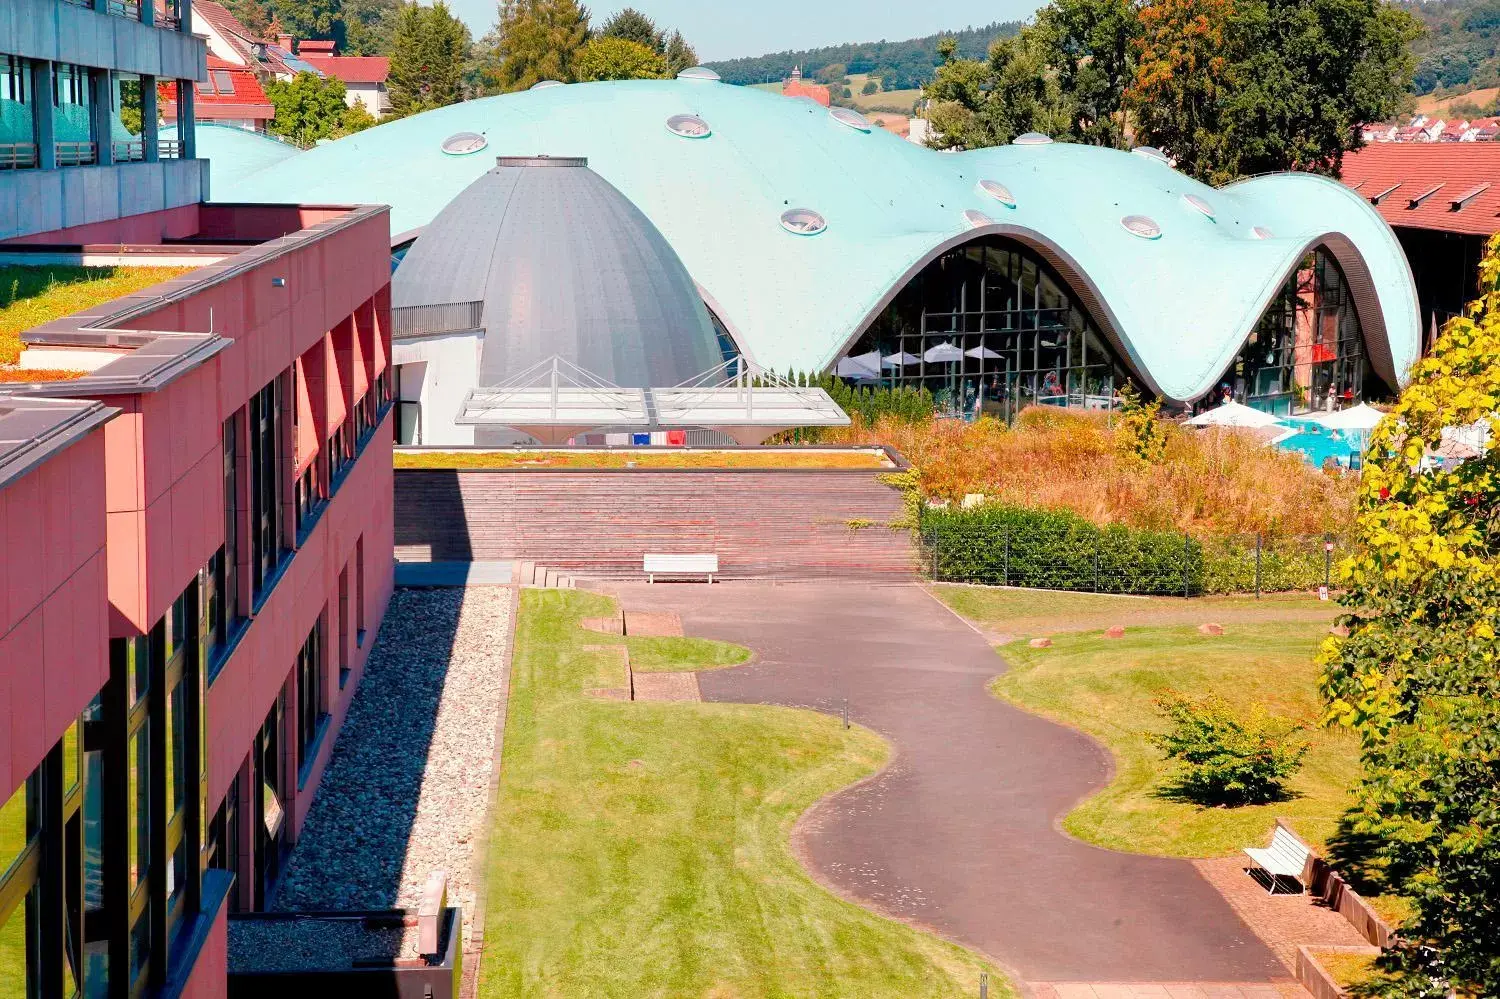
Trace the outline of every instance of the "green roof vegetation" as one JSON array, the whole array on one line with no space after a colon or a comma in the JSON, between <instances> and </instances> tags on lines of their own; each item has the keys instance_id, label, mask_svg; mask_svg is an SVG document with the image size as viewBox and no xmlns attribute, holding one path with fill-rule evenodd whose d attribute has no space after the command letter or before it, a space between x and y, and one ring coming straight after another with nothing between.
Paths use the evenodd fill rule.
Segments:
<instances>
[{"instance_id":1,"label":"green roof vegetation","mask_svg":"<svg viewBox=\"0 0 1500 999\"><path fill-rule=\"evenodd\" d=\"M622 687L625 679L620 658L599 647L611 638L579 628L581 617L610 616L617 606L602 595L566 590L525 590L520 597L499 795L491 817L486 933L479 992L483 999L550 994L670 996L972 997L985 964L971 952L838 898L812 880L792 852L789 836L797 817L818 799L878 770L890 753L877 734L821 713L765 705L629 702L589 696L590 689ZM662 670L737 660L744 650L677 639L645 643L630 641L632 658ZM991 997L1015 995L991 967Z\"/></svg>"},{"instance_id":2,"label":"green roof vegetation","mask_svg":"<svg viewBox=\"0 0 1500 999\"><path fill-rule=\"evenodd\" d=\"M795 451L785 450L724 451L700 450L646 451L641 450L575 451L506 450L502 451L430 452L397 452L394 457L395 468L477 469L481 468L689 468L856 469L878 469L891 467L881 454L873 450L830 451L818 450Z\"/></svg>"},{"instance_id":3,"label":"green roof vegetation","mask_svg":"<svg viewBox=\"0 0 1500 999\"><path fill-rule=\"evenodd\" d=\"M0 266L0 380L17 380L3 377L3 368L15 364L23 348L23 335L31 329L68 315L135 292L185 273L193 268L136 267L22 266ZM45 380L28 371L24 380Z\"/></svg>"}]
</instances>

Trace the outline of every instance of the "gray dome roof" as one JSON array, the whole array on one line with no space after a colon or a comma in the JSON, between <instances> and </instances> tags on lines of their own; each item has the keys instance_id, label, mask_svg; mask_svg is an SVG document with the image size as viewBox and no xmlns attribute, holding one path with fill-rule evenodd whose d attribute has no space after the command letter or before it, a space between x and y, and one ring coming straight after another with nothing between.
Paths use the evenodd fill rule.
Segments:
<instances>
[{"instance_id":1,"label":"gray dome roof","mask_svg":"<svg viewBox=\"0 0 1500 999\"><path fill-rule=\"evenodd\" d=\"M663 236L639 209L579 158L499 158L498 165L461 192L427 226L408 251L392 279L393 308L482 302L481 324L485 331L477 383L491 386L555 354L625 388L674 386L716 366L723 360L710 317L690 275Z\"/></svg>"}]
</instances>

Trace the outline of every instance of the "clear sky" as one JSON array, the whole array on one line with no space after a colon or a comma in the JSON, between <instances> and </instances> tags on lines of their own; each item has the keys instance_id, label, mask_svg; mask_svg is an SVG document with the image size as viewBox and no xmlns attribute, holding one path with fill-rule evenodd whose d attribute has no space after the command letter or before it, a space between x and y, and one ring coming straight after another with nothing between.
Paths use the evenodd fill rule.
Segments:
<instances>
[{"instance_id":1,"label":"clear sky","mask_svg":"<svg viewBox=\"0 0 1500 999\"><path fill-rule=\"evenodd\" d=\"M1033 0L923 0L915 3L884 0L687 0L599 0L589 5L596 25L623 6L636 6L663 27L680 29L705 61L850 42L919 37L939 31L1029 16L1038 4ZM476 40L494 25L497 4L495 0L448 0L451 9L468 23Z\"/></svg>"}]
</instances>

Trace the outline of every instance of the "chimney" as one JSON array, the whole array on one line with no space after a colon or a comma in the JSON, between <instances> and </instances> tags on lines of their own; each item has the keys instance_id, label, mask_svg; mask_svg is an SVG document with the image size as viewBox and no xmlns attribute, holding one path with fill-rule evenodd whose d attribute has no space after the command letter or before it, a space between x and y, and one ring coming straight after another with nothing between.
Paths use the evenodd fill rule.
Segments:
<instances>
[{"instance_id":1,"label":"chimney","mask_svg":"<svg viewBox=\"0 0 1500 999\"><path fill-rule=\"evenodd\" d=\"M293 36L288 33L276 34L276 41L278 46L287 52L295 54L295 41Z\"/></svg>"}]
</instances>

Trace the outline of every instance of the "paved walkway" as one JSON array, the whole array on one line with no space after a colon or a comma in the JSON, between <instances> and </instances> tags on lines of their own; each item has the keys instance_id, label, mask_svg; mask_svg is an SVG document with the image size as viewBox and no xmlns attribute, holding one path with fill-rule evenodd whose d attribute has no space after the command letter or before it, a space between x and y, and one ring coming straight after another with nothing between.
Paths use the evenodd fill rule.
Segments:
<instances>
[{"instance_id":1,"label":"paved walkway","mask_svg":"<svg viewBox=\"0 0 1500 999\"><path fill-rule=\"evenodd\" d=\"M1088 846L1058 833L1056 823L1079 798L1108 780L1108 754L1083 735L1026 714L987 694L986 683L1005 666L984 639L917 586L702 584L617 587L628 610L677 610L688 634L745 643L759 654L751 665L698 674L704 700L786 704L837 713L847 697L852 719L885 735L897 747L892 766L873 779L834 796L806 816L797 837L807 862L823 880L889 914L924 924L993 956L1030 982L1271 982L1289 974L1190 862L1120 854Z\"/></svg>"}]
</instances>

